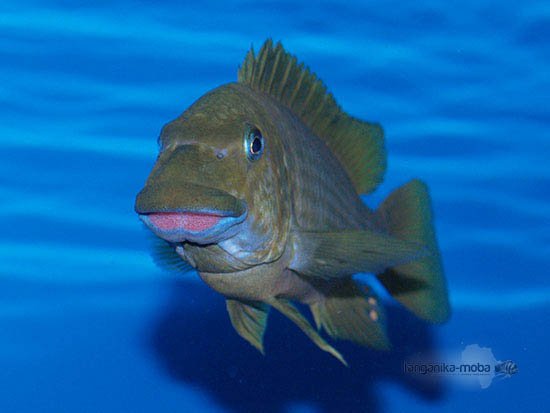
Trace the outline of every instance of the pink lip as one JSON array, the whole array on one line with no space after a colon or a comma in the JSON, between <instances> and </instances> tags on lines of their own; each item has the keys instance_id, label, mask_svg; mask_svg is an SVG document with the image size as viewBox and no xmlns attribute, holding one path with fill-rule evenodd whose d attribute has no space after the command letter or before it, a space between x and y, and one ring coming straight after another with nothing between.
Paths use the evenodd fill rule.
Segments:
<instances>
[{"instance_id":1,"label":"pink lip","mask_svg":"<svg viewBox=\"0 0 550 413\"><path fill-rule=\"evenodd\" d=\"M206 230L216 225L223 217L219 215L204 213L180 212L168 212L164 213L152 213L147 215L150 223L159 229L165 231L184 229L182 230L197 232Z\"/></svg>"}]
</instances>

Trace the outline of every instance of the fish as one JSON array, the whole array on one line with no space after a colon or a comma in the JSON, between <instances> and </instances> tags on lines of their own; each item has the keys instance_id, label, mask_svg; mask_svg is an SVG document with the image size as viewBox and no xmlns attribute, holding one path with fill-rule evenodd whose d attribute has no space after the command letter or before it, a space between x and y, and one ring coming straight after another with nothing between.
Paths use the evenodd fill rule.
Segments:
<instances>
[{"instance_id":1,"label":"fish","mask_svg":"<svg viewBox=\"0 0 550 413\"><path fill-rule=\"evenodd\" d=\"M225 297L230 321L237 333L264 354L263 339L270 309L279 311L294 323L320 348L347 365L343 356L324 336L353 342L362 346L382 350L390 349L384 307L372 284L382 286L401 305L426 322L441 323L448 319L451 309L433 222L433 213L428 188L420 179L414 179L396 189L374 210L362 202L361 195L371 194L383 180L387 166L384 132L379 123L362 121L346 113L318 77L279 43L267 39L257 54L251 47L239 69L237 81L228 83L207 92L175 119L164 125L158 138L159 150L157 159L135 202L135 212L161 245L157 247L156 262L181 271L186 268L195 269L206 284ZM371 274L370 281L363 283L353 277L359 273ZM305 317L299 305L310 308L313 317Z\"/></svg>"},{"instance_id":2,"label":"fish","mask_svg":"<svg viewBox=\"0 0 550 413\"><path fill-rule=\"evenodd\" d=\"M512 360L508 360L504 362L501 362L495 365L495 372L496 374L505 378L508 378L515 374L519 372L518 366Z\"/></svg>"}]
</instances>

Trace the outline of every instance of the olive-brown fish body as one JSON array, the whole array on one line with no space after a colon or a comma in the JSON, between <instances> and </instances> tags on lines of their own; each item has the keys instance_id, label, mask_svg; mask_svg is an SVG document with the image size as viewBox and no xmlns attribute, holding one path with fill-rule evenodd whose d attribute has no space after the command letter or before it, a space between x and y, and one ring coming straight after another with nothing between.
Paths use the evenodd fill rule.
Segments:
<instances>
[{"instance_id":1,"label":"olive-brown fish body","mask_svg":"<svg viewBox=\"0 0 550 413\"><path fill-rule=\"evenodd\" d=\"M162 259L171 264L188 262L208 285L226 297L231 322L239 334L263 352L262 340L269 308L274 307L293 321L321 348L345 363L341 355L321 337L318 330L323 328L330 336L381 349L388 347L383 308L372 289L355 281L351 275L360 272L373 273L393 297L418 316L433 322L443 322L449 315L448 297L435 235L427 187L416 179L395 190L376 210L368 209L358 194L372 192L382 180L386 167L386 157L382 130L379 125L358 120L344 113L320 81L278 45L267 40L257 58L250 51L239 73L239 82L226 84L204 95L179 117L164 127L159 138L160 154L143 190L137 196L136 209L144 223L162 240ZM293 300L310 306L318 329L313 328L293 305Z\"/></svg>"},{"instance_id":2,"label":"olive-brown fish body","mask_svg":"<svg viewBox=\"0 0 550 413\"><path fill-rule=\"evenodd\" d=\"M283 147L284 151L275 153L265 162L270 162L269 182L259 181L256 187L251 188L254 210L249 211L248 225L254 227L253 234L244 230L234 237L218 245L224 250L217 253L219 273L212 267L212 259L204 259L201 255L209 254L205 248L180 251L184 259L194 263L202 278L215 290L228 297L264 301L277 296L282 296L304 302L318 298L314 286L289 269L291 262L300 258L300 241L292 232L296 230L310 230L319 231L349 229L372 229L374 215L362 202L342 167L326 145L291 112L266 94L254 90L246 85L233 83L218 88L207 95L208 104L219 108L229 95L238 95L242 112L249 112L251 107L257 113L269 113L276 120L271 127L256 120L256 124L263 132L268 148L272 146ZM236 259L247 256L246 241L252 238L271 239L278 234L277 243L271 243L269 251L263 251L261 265L236 271L231 264ZM182 136L189 127L189 121L180 123L177 119L173 124L180 124ZM273 206L273 199L277 199L278 211L272 215L268 212ZM257 253L259 249L257 244L251 244L252 251ZM202 106L200 99L196 105ZM209 266L201 266L204 262Z\"/></svg>"}]
</instances>

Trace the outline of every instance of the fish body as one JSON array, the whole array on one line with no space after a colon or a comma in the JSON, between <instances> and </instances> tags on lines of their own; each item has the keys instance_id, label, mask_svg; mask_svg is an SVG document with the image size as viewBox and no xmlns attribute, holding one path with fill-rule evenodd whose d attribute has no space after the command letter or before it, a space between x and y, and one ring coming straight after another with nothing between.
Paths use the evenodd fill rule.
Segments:
<instances>
[{"instance_id":1,"label":"fish body","mask_svg":"<svg viewBox=\"0 0 550 413\"><path fill-rule=\"evenodd\" d=\"M275 47L268 39L257 56L250 50L239 72L239 81L221 86L203 96L179 117L164 127L159 138L160 153L144 188L137 196L135 208L143 222L162 240L166 256L189 263L209 286L226 297L231 322L239 334L263 352L262 340L269 308L274 307L293 321L319 346L345 363L344 358L318 333L322 327L333 338L350 340L365 346L388 348L383 309L373 291L351 278L357 272L373 273L396 299L420 317L433 322L443 322L450 312L440 258L434 233L428 190L422 182L414 180L393 192L377 210L371 210L362 202L359 194L372 192L382 180L386 167L386 157L382 130L379 125L360 121L344 113L319 79L284 50L280 43ZM313 328L292 303L300 302L310 306L317 328Z\"/></svg>"}]
</instances>

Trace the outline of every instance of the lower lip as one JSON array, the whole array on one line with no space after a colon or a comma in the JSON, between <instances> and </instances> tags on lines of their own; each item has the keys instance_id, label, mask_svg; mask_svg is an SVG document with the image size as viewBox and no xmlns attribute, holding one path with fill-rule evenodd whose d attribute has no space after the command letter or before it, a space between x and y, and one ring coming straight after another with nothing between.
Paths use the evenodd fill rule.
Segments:
<instances>
[{"instance_id":1,"label":"lower lip","mask_svg":"<svg viewBox=\"0 0 550 413\"><path fill-rule=\"evenodd\" d=\"M192 213L169 212L165 213L152 213L147 215L149 222L158 229L163 231L182 230L194 232L200 232L214 227L223 217L219 215L203 213Z\"/></svg>"}]
</instances>

